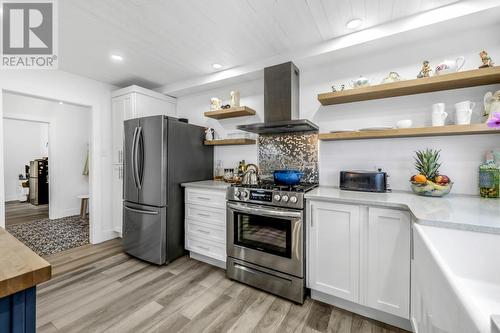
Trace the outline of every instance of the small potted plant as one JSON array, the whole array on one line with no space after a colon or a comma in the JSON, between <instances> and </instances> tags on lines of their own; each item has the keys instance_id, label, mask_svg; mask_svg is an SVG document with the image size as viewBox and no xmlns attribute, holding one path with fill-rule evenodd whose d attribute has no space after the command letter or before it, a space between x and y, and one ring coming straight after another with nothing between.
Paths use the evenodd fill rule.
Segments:
<instances>
[{"instance_id":1,"label":"small potted plant","mask_svg":"<svg viewBox=\"0 0 500 333\"><path fill-rule=\"evenodd\" d=\"M416 151L415 164L414 164L418 174L411 177L410 182L411 188L413 192L419 195L426 196L441 197L449 193L453 184L448 176L439 174L439 169L441 165L439 161L440 157L440 151L438 150L427 149L422 151Z\"/></svg>"}]
</instances>

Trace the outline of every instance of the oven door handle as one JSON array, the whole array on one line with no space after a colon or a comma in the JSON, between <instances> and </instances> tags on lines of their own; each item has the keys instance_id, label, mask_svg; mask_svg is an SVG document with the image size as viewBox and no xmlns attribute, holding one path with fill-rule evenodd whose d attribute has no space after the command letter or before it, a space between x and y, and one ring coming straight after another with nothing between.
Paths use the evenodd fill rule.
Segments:
<instances>
[{"instance_id":1,"label":"oven door handle","mask_svg":"<svg viewBox=\"0 0 500 333\"><path fill-rule=\"evenodd\" d=\"M236 211L243 212L256 215L264 215L276 217L285 217L302 218L302 212L290 211L282 211L275 209L271 209L260 207L250 207L244 206L240 204L227 203L228 208Z\"/></svg>"}]
</instances>

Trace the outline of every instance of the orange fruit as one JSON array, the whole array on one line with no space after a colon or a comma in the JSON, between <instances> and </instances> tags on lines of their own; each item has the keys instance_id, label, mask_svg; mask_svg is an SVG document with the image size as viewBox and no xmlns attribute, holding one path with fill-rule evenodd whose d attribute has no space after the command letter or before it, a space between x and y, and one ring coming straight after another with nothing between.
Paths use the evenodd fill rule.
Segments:
<instances>
[{"instance_id":1,"label":"orange fruit","mask_svg":"<svg viewBox=\"0 0 500 333\"><path fill-rule=\"evenodd\" d=\"M421 174L419 174L414 177L414 181L418 183L425 183L427 182L427 178L423 175Z\"/></svg>"}]
</instances>

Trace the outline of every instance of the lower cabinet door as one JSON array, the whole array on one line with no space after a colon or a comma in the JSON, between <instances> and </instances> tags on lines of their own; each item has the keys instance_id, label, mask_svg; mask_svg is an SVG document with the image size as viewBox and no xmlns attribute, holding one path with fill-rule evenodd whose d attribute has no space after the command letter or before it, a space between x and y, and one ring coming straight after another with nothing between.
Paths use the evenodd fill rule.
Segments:
<instances>
[{"instance_id":1,"label":"lower cabinet door","mask_svg":"<svg viewBox=\"0 0 500 333\"><path fill-rule=\"evenodd\" d=\"M113 165L112 182L112 216L113 230L119 233L122 233L123 215L123 165Z\"/></svg>"},{"instance_id":2,"label":"lower cabinet door","mask_svg":"<svg viewBox=\"0 0 500 333\"><path fill-rule=\"evenodd\" d=\"M309 210L309 220L307 224L308 264L308 288L355 302L359 302L359 287L360 229L359 206L315 201L310 201Z\"/></svg>"},{"instance_id":3,"label":"lower cabinet door","mask_svg":"<svg viewBox=\"0 0 500 333\"><path fill-rule=\"evenodd\" d=\"M367 228L367 242L366 247L367 271L362 274L366 279L366 305L373 308L405 318L409 320L410 288L410 265L411 261L410 246L410 217L408 212L370 207Z\"/></svg>"}]
</instances>

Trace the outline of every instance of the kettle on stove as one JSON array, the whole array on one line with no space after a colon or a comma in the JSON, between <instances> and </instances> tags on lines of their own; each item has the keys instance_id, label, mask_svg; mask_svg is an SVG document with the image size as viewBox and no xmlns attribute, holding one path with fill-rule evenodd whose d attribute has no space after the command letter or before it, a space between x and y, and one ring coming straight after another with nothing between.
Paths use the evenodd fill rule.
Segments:
<instances>
[{"instance_id":1,"label":"kettle on stove","mask_svg":"<svg viewBox=\"0 0 500 333\"><path fill-rule=\"evenodd\" d=\"M258 185L259 183L258 167L254 164L248 164L246 167L245 175L244 173L241 184L244 185Z\"/></svg>"}]
</instances>

